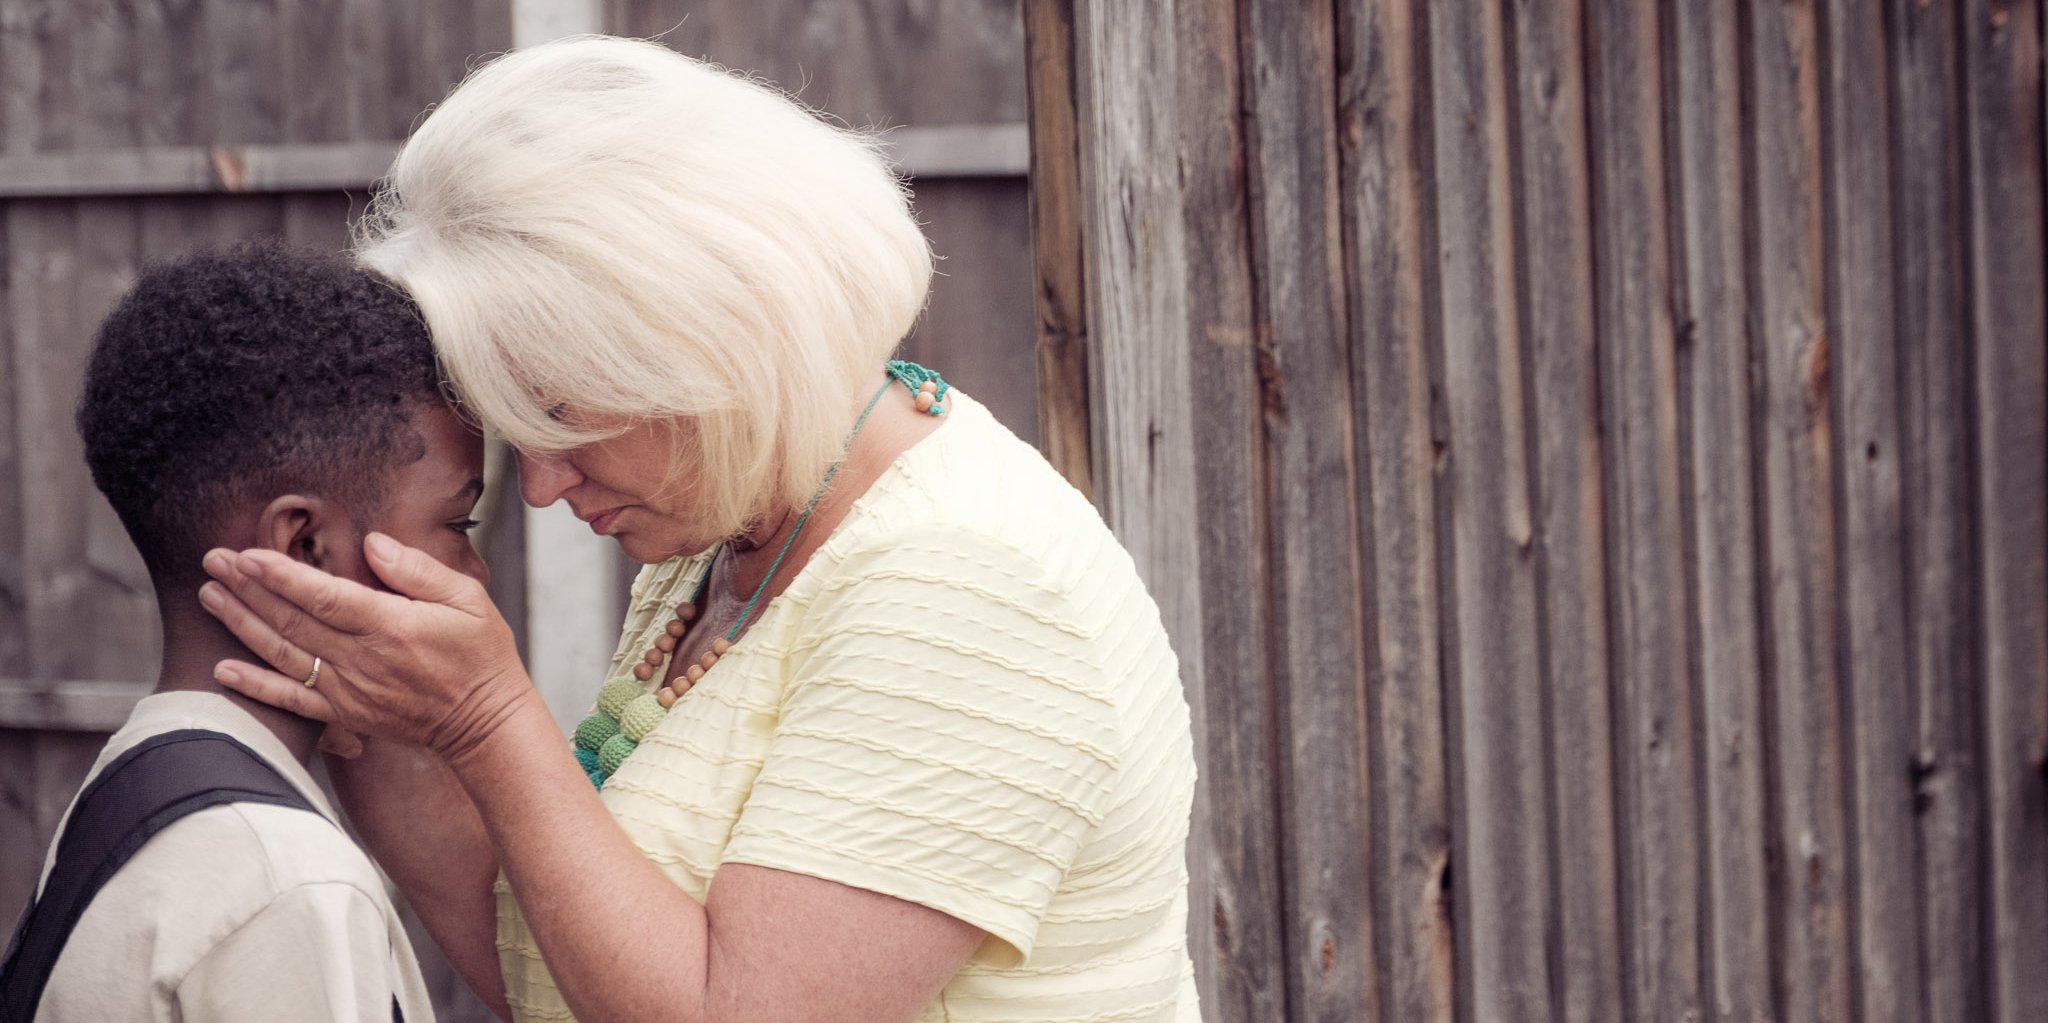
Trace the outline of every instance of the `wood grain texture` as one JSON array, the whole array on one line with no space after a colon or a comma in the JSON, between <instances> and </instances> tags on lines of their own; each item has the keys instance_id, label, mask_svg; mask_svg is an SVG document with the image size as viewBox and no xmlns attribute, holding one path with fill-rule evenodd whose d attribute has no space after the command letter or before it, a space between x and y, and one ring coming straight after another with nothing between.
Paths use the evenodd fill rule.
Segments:
<instances>
[{"instance_id":1,"label":"wood grain texture","mask_svg":"<svg viewBox=\"0 0 2048 1023\"><path fill-rule=\"evenodd\" d=\"M1955 6L1898 0L1888 6L1892 84L1894 246L1911 257L1895 261L1897 333L1900 365L1900 466L1907 580L1906 641L1910 654L1915 830L1919 853L1918 898L1923 980L1920 1017L1932 1023L1990 1020L1981 732L1979 728L1981 679L1975 633L1977 594L1970 409L1974 387L1965 301L1962 127Z\"/></svg>"},{"instance_id":2,"label":"wood grain texture","mask_svg":"<svg viewBox=\"0 0 2048 1023\"><path fill-rule=\"evenodd\" d=\"M1674 172L1676 312L1690 596L1694 621L1692 658L1698 688L1707 1018L1734 1023L1773 1018L1769 886L1764 841L1767 817L1762 631L1758 610L1760 553L1754 480L1753 382L1744 245L1745 166L1728 155L1743 151L1738 13L1725 5L1673 4L1664 32L1668 47L1666 108L1674 121L1670 166Z\"/></svg>"},{"instance_id":3,"label":"wood grain texture","mask_svg":"<svg viewBox=\"0 0 2048 1023\"><path fill-rule=\"evenodd\" d=\"M1196 708L1196 740L1203 750L1201 789L1189 861L1206 867L1190 891L1190 942L1206 1016L1214 1023L1244 1023L1287 1018L1287 955L1280 814L1273 798L1280 771L1277 708L1272 679L1272 558L1263 397L1259 368L1244 130L1238 117L1189 116L1192 111L1241 109L1244 88L1237 11L1233 0L1200 0L1177 5L1176 43L1186 231L1204 241L1188 248L1188 328L1193 437L1201 542L1202 658L1206 675L1217 680Z\"/></svg>"},{"instance_id":4,"label":"wood grain texture","mask_svg":"<svg viewBox=\"0 0 2048 1023\"><path fill-rule=\"evenodd\" d=\"M1024 121L1027 114L1024 31L1018 3L918 3L907 0L853 0L831 3L800 0L606 0L606 31L638 37L657 37L677 51L763 76L817 108L858 127ZM1170 32L1170 22L1160 22L1158 31Z\"/></svg>"},{"instance_id":5,"label":"wood grain texture","mask_svg":"<svg viewBox=\"0 0 2048 1023\"><path fill-rule=\"evenodd\" d=\"M1899 365L1895 330L1888 85L1882 10L1873 5L1829 0L1823 12L1823 129L1832 361L1837 516L1840 556L1838 641L1849 738L1851 927L1857 1018L1872 1022L1918 1020L1922 1001L1912 800L1913 731L1904 709L1912 704L1905 643L1904 542L1900 482Z\"/></svg>"},{"instance_id":6,"label":"wood grain texture","mask_svg":"<svg viewBox=\"0 0 2048 1023\"><path fill-rule=\"evenodd\" d=\"M1082 191L1076 117L1073 6L1069 0L1023 0L1031 142L1028 184L1034 276L1041 449L1056 469L1083 493L1093 494L1089 437L1088 329L1085 286L1086 254L1081 235Z\"/></svg>"},{"instance_id":7,"label":"wood grain texture","mask_svg":"<svg viewBox=\"0 0 2048 1023\"><path fill-rule=\"evenodd\" d=\"M1077 207L1083 258L1093 270L1086 283L1091 459L1098 507L1127 550L1156 602L1176 653L1196 735L1206 728L1206 675L1199 633L1203 619L1201 579L1186 568L1200 562L1195 464L1191 423L1186 242L1179 171L1176 43L1169 0L1081 0L1072 7L1073 55L1081 193ZM1191 869L1206 876L1205 843L1191 843Z\"/></svg>"},{"instance_id":8,"label":"wood grain texture","mask_svg":"<svg viewBox=\"0 0 2048 1023\"><path fill-rule=\"evenodd\" d=\"M2042 599L2048 568L2048 393L2048 311L2044 311L2043 200L2040 10L2038 4L1971 2L1960 9L1968 211L1970 323L1975 349L1980 645L1983 676L1984 791L1987 813L1988 889L1993 1018L2005 1023L2048 1017L2048 970L2042 969L2042 950L2048 949L2048 794L2048 600Z\"/></svg>"},{"instance_id":9,"label":"wood grain texture","mask_svg":"<svg viewBox=\"0 0 2048 1023\"><path fill-rule=\"evenodd\" d=\"M1627 949L1631 1016L1658 1019L1694 1018L1703 1013L1696 710L1682 557L1686 534L1681 497L1667 174L1659 136L1663 112L1658 19L1652 6L1602 0L1589 5L1590 99L1594 208L1595 285L1601 341L1601 388L1606 432L1608 579L1617 704L1618 802L1627 833L1621 854L1623 919L1633 939Z\"/></svg>"},{"instance_id":10,"label":"wood grain texture","mask_svg":"<svg viewBox=\"0 0 2048 1023\"><path fill-rule=\"evenodd\" d=\"M1595 318L1591 197L1582 8L1577 2L1510 7L1518 200L1519 289L1523 306L1535 511L1538 591L1548 754L1550 885L1557 907L1550 936L1552 1019L1595 1021L1621 1018L1623 1003L1618 856L1604 526L1605 514L1599 345Z\"/></svg>"},{"instance_id":11,"label":"wood grain texture","mask_svg":"<svg viewBox=\"0 0 2048 1023\"><path fill-rule=\"evenodd\" d=\"M1504 25L1495 10L1440 1L1429 5L1430 81L1435 119L1437 316L1448 441L1444 499L1440 501L1444 664L1450 697L1446 720L1455 727L1451 760L1461 1012L1479 1020L1536 1018L1548 1013L1552 1002L1544 950L1555 908L1549 884L1545 725L1536 602L1534 533L1516 255Z\"/></svg>"},{"instance_id":12,"label":"wood grain texture","mask_svg":"<svg viewBox=\"0 0 2048 1023\"><path fill-rule=\"evenodd\" d=\"M1441 468L1427 283L1434 271L1427 241L1427 188L1432 162L1428 130L1429 93L1418 54L1427 40L1413 6L1404 0L1342 5L1338 11L1338 148L1346 265L1356 440L1363 455L1359 484L1368 632L1365 647L1372 790L1372 903L1379 944L1376 957L1380 1019L1440 1023L1454 1018L1458 963L1455 951L1444 673L1439 640L1441 613L1437 523Z\"/></svg>"},{"instance_id":13,"label":"wood grain texture","mask_svg":"<svg viewBox=\"0 0 2048 1023\"><path fill-rule=\"evenodd\" d=\"M916 210L938 260L929 306L904 344L905 357L935 368L987 406L1009 429L1030 444L1040 441L1040 426L1030 267L1030 233L1024 182L1012 179L921 179L914 182Z\"/></svg>"},{"instance_id":14,"label":"wood grain texture","mask_svg":"<svg viewBox=\"0 0 2048 1023\"><path fill-rule=\"evenodd\" d=\"M1826 313L1816 19L1812 3L1759 2L1748 6L1752 176L1750 289L1761 391L1756 426L1763 465L1761 504L1766 553L1767 698L1773 731L1771 856L1774 864L1774 948L1779 1011L1787 1019L1847 1020L1852 1010L1847 912L1847 844L1844 727L1835 643L1837 559L1833 500L1831 332Z\"/></svg>"},{"instance_id":15,"label":"wood grain texture","mask_svg":"<svg viewBox=\"0 0 2048 1023\"><path fill-rule=\"evenodd\" d=\"M1269 489L1273 672L1282 717L1280 775L1291 797L1279 808L1284 846L1288 1005L1298 1019L1374 1019L1374 934L1370 903L1356 894L1369 889L1369 773L1366 760L1357 479L1332 92L1335 69L1334 11L1328 2L1253 1L1240 6L1247 210L1253 267L1253 356L1262 390L1259 408L1268 477L1289 482Z\"/></svg>"}]
</instances>

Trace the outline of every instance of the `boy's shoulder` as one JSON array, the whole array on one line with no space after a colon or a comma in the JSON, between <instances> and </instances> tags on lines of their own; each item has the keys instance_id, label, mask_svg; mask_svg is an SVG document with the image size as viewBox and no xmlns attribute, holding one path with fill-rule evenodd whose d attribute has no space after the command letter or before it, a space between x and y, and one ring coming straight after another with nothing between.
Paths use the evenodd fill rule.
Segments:
<instances>
[{"instance_id":1,"label":"boy's shoulder","mask_svg":"<svg viewBox=\"0 0 2048 1023\"><path fill-rule=\"evenodd\" d=\"M378 869L333 819L324 797L297 762L277 763L281 750L273 737L249 733L253 721L223 698L191 693L149 696L102 753L93 776L128 748L164 731L197 727L225 733L255 750L311 801L320 811L260 803L224 803L188 814L154 834L107 882L80 917L45 989L43 1019L154 1018L163 999L177 1000L180 987L215 950L263 934L304 937L321 930L362 935L363 954L384 961L392 949L384 932L394 913Z\"/></svg>"}]
</instances>

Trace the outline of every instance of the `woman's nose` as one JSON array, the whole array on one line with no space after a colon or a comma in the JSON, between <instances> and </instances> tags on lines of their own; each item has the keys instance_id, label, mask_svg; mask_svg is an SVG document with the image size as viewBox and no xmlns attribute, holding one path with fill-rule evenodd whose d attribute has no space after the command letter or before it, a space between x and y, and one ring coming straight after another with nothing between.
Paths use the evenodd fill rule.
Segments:
<instances>
[{"instance_id":1,"label":"woman's nose","mask_svg":"<svg viewBox=\"0 0 2048 1023\"><path fill-rule=\"evenodd\" d=\"M566 456L558 454L537 454L518 452L516 458L520 479L520 492L525 503L536 508L543 508L559 500L580 481L581 477Z\"/></svg>"}]
</instances>

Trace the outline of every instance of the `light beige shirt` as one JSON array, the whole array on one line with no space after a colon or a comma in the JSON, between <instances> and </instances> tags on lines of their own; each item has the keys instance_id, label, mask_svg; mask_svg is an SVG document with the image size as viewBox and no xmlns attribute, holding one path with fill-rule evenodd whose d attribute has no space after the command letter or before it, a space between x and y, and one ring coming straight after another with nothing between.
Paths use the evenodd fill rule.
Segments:
<instances>
[{"instance_id":1,"label":"light beige shirt","mask_svg":"<svg viewBox=\"0 0 2048 1023\"><path fill-rule=\"evenodd\" d=\"M602 788L602 800L631 840L684 892L705 900L722 864L747 863L821 878L931 907L986 931L988 940L917 1018L924 1023L1200 1023L1187 936L1186 844L1195 779L1189 710L1161 619L1132 562L1088 501L982 407L955 389L944 425L897 459L731 648L647 735ZM515 1019L528 1023L572 1017L508 886L500 882L500 958ZM692 591L707 559L696 556L644 569L636 585L613 674L625 675Z\"/></svg>"},{"instance_id":2,"label":"light beige shirt","mask_svg":"<svg viewBox=\"0 0 2048 1023\"><path fill-rule=\"evenodd\" d=\"M219 695L174 691L145 697L100 754L91 776L148 736L190 727L223 732L254 750L320 810L319 816L289 807L241 803L212 807L187 816L155 835L112 877L83 914L49 980L36 1019L42 1023L111 1023L115 1021L354 1021L390 1023L394 993L409 1023L431 1021L433 1012L414 955L376 867L342 830L321 789L274 735L246 712ZM54 860L55 841L42 875Z\"/></svg>"}]
</instances>

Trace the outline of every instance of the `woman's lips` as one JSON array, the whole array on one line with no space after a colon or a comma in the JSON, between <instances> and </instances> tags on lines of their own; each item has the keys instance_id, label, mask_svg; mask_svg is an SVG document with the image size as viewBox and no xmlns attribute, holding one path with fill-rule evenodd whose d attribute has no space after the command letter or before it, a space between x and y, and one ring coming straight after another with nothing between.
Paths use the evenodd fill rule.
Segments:
<instances>
[{"instance_id":1,"label":"woman's lips","mask_svg":"<svg viewBox=\"0 0 2048 1023\"><path fill-rule=\"evenodd\" d=\"M612 509L599 514L589 521L590 528L598 535L608 535L610 526L624 509L622 507Z\"/></svg>"}]
</instances>

